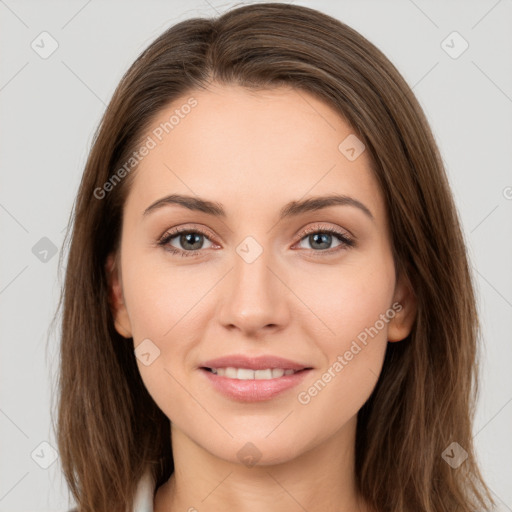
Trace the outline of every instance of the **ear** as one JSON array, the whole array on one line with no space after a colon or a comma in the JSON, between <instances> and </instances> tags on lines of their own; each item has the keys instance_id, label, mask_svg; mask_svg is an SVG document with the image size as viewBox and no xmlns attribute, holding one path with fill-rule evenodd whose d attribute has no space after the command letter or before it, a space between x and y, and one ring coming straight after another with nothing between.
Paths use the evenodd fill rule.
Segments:
<instances>
[{"instance_id":1,"label":"ear","mask_svg":"<svg viewBox=\"0 0 512 512\"><path fill-rule=\"evenodd\" d=\"M393 304L398 304L393 308L395 311L395 315L390 321L388 325L388 342L396 342L405 339L410 333L416 317L417 311L417 300L412 288L411 284L408 278L402 273L397 281L393 300Z\"/></svg>"},{"instance_id":2,"label":"ear","mask_svg":"<svg viewBox=\"0 0 512 512\"><path fill-rule=\"evenodd\" d=\"M122 336L126 338L132 338L132 333L131 326L123 295L121 273L117 260L117 256L114 252L108 255L105 265L105 267L108 283L110 309L113 316L116 331Z\"/></svg>"}]
</instances>

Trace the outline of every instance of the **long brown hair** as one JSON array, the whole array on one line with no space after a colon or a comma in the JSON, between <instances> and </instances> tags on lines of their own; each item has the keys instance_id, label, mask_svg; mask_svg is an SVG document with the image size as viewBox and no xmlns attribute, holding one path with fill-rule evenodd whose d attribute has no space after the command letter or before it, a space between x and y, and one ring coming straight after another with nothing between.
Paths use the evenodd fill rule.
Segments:
<instances>
[{"instance_id":1,"label":"long brown hair","mask_svg":"<svg viewBox=\"0 0 512 512\"><path fill-rule=\"evenodd\" d=\"M386 203L397 273L407 275L417 299L417 315L411 334L403 342L388 344L382 373L372 395L359 412L356 441L356 477L360 494L381 512L445 512L485 510L493 501L477 467L471 430L477 394L477 364L479 331L473 286L460 224L439 152L425 116L412 91L392 63L370 42L344 23L310 8L278 3L242 5L213 19L194 18L179 23L162 34L139 56L121 80L105 112L88 157L65 239L69 249L65 279L58 310L62 310L57 438L64 475L81 512L131 511L135 486L147 468L151 471L158 486L167 481L173 470L169 421L147 392L138 371L132 344L116 332L109 304L106 256L119 247L123 206L135 169L100 198L98 193L137 148L153 118L172 101L214 82L263 89L287 85L313 94L341 114L365 145ZM441 455L455 441L468 453L468 458L455 469Z\"/></svg>"}]
</instances>

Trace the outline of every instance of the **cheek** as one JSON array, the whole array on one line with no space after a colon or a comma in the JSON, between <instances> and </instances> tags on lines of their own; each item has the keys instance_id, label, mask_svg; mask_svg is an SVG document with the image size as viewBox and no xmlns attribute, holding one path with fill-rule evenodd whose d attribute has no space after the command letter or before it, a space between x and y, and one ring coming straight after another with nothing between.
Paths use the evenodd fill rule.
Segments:
<instances>
[{"instance_id":1,"label":"cheek","mask_svg":"<svg viewBox=\"0 0 512 512\"><path fill-rule=\"evenodd\" d=\"M295 282L302 283L296 294L304 298L309 308L318 320L310 324L319 329L316 336L318 340L322 331L322 345L326 353L332 357L333 351L343 350L362 333L373 326L386 311L390 308L394 291L395 277L393 260L390 254L382 252L377 255L369 254L366 258L350 259L328 270L321 269L305 278L296 279ZM378 322L379 338L387 338L387 323ZM305 323L302 327L306 331L309 326Z\"/></svg>"},{"instance_id":2,"label":"cheek","mask_svg":"<svg viewBox=\"0 0 512 512\"><path fill-rule=\"evenodd\" d=\"M127 305L135 343L145 338L155 338L155 340L162 340L167 337L172 337L175 330L183 321L187 322L190 315L194 316L194 305L198 303L209 287L208 282L213 281L212 277L190 269L180 268L172 269L164 257L156 261L142 257L134 259L123 267L123 284L127 300Z\"/></svg>"},{"instance_id":3,"label":"cheek","mask_svg":"<svg viewBox=\"0 0 512 512\"><path fill-rule=\"evenodd\" d=\"M157 262L149 263L141 257L127 261L123 267L123 283L131 326L135 351L150 356L138 357L136 361L143 381L149 393L165 414L172 420L178 411L179 417L197 413L192 404L190 397L180 383L186 384L195 353L194 347L204 338L207 315L204 309L211 306L211 299L205 293L213 287L218 279L207 270L201 273L191 267L187 269L183 267L170 271L169 264L161 265Z\"/></svg>"},{"instance_id":4,"label":"cheek","mask_svg":"<svg viewBox=\"0 0 512 512\"><path fill-rule=\"evenodd\" d=\"M308 330L323 355L323 366L301 386L298 400L313 418L322 418L322 409L334 403L340 404L339 412L346 421L359 410L373 390L381 370L387 345L387 332L390 319L395 315L392 307L395 279L394 266L391 256L382 253L377 257L352 265L342 265L334 272L308 279L301 293L308 297L308 305L321 321L315 322L318 329L314 334L305 321L302 330Z\"/></svg>"}]
</instances>

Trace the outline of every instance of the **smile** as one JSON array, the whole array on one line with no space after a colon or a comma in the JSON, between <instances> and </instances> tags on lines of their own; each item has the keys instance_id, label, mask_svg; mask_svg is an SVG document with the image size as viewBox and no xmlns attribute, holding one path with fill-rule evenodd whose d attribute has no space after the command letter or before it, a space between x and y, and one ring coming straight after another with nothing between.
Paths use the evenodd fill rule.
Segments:
<instances>
[{"instance_id":1,"label":"smile","mask_svg":"<svg viewBox=\"0 0 512 512\"><path fill-rule=\"evenodd\" d=\"M256 370L245 368L228 367L224 368L212 368L200 367L200 371L215 391L225 398L238 402L257 402L268 401L297 387L312 370L310 367L299 370L277 368ZM289 399L294 401L295 395Z\"/></svg>"}]
</instances>

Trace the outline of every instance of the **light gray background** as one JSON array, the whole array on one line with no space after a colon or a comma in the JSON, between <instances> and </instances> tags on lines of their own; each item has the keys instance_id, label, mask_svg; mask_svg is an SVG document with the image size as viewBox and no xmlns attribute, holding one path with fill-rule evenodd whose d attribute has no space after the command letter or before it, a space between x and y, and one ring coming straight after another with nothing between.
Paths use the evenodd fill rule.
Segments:
<instances>
[{"instance_id":1,"label":"light gray background","mask_svg":"<svg viewBox=\"0 0 512 512\"><path fill-rule=\"evenodd\" d=\"M0 290L1 323L0 396L0 511L61 511L70 508L58 458L47 470L39 466L51 462L52 449L41 442L56 446L50 422L50 402L57 369L58 337L54 334L50 339L48 358L45 353L47 330L60 292L57 272L58 254L43 262L31 250L45 236L59 249L93 134L118 81L137 55L170 25L193 16L210 16L224 11L235 2L193 1L30 1L0 0L0 39L1 177L0 200L1 243ZM389 1L326 1L294 3L317 8L354 27L384 52L411 84L429 119L446 165L461 217L476 280L484 337L481 393L474 429L474 436L483 472L502 510L512 510L512 376L510 370L512 363L512 236L512 0L452 1L403 0ZM42 59L30 46L42 31L48 31L60 46L48 59ZM470 46L455 60L442 49L441 42L453 31L458 31Z\"/></svg>"}]
</instances>

